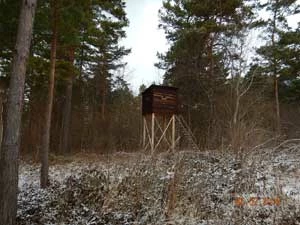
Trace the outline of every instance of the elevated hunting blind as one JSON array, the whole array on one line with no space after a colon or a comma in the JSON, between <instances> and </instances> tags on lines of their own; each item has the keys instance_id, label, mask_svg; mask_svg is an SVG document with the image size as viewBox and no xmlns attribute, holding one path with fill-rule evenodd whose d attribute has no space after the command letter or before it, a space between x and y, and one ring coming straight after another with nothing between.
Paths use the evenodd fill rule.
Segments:
<instances>
[{"instance_id":1,"label":"elevated hunting blind","mask_svg":"<svg viewBox=\"0 0 300 225\"><path fill-rule=\"evenodd\" d=\"M196 144L195 140L189 127L185 121L184 121L183 117L179 115L179 105L178 88L168 86L152 85L142 93L142 104L143 126L143 147L146 151L149 147L152 153L160 147L164 149L170 149L175 150L176 146L182 138L183 136L187 138L194 148L198 148ZM180 135L183 133L184 135Z\"/></svg>"},{"instance_id":2,"label":"elevated hunting blind","mask_svg":"<svg viewBox=\"0 0 300 225\"><path fill-rule=\"evenodd\" d=\"M165 86L151 85L150 87L145 90L142 94L142 111L143 115L151 114L154 113L163 115L164 114L170 115L171 114L177 114L178 112L178 98L177 91L178 89L174 87Z\"/></svg>"}]
</instances>

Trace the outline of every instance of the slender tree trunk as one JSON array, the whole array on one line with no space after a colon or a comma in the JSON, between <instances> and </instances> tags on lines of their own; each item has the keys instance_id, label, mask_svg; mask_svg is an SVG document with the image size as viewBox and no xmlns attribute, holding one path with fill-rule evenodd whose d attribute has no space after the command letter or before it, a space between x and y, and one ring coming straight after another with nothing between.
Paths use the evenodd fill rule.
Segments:
<instances>
[{"instance_id":1,"label":"slender tree trunk","mask_svg":"<svg viewBox=\"0 0 300 225\"><path fill-rule=\"evenodd\" d=\"M239 121L239 117L240 99L241 98L240 93L239 85L240 81L240 77L239 77L237 82L236 89L235 105L234 110L233 119L232 136L232 146L234 150L234 151L238 153L240 145L240 131L239 127L240 127Z\"/></svg>"},{"instance_id":2,"label":"slender tree trunk","mask_svg":"<svg viewBox=\"0 0 300 225\"><path fill-rule=\"evenodd\" d=\"M277 62L275 58L273 58L272 67L273 67L273 71L274 89L275 105L276 123L276 129L277 135L280 135L281 126L280 123L280 108L279 101L278 86L277 67ZM276 22L277 18L278 8L276 8L273 15L272 34L271 38L273 50L274 50L276 44L275 41L275 35L277 27L277 23ZM279 1L276 1L276 5L278 2ZM275 54L273 51L273 55Z\"/></svg>"},{"instance_id":3,"label":"slender tree trunk","mask_svg":"<svg viewBox=\"0 0 300 225\"><path fill-rule=\"evenodd\" d=\"M212 34L210 39L209 42L209 59L210 63L209 61L210 73L210 77L213 78L214 74L214 60L213 53L214 39L214 35Z\"/></svg>"},{"instance_id":4,"label":"slender tree trunk","mask_svg":"<svg viewBox=\"0 0 300 225\"><path fill-rule=\"evenodd\" d=\"M103 89L101 95L102 93L101 100L101 112L102 120L105 121L106 101L106 79L104 75L103 76L102 84Z\"/></svg>"},{"instance_id":5,"label":"slender tree trunk","mask_svg":"<svg viewBox=\"0 0 300 225\"><path fill-rule=\"evenodd\" d=\"M18 175L18 161L20 142L21 115L23 110L25 78L26 70L26 64L29 54L33 24L37 0L23 0L20 14L17 38L12 68L12 72L8 95L7 116L5 117L3 134L2 148L0 158L0 225L16 225L17 205Z\"/></svg>"},{"instance_id":6,"label":"slender tree trunk","mask_svg":"<svg viewBox=\"0 0 300 225\"><path fill-rule=\"evenodd\" d=\"M45 124L42 139L41 154L40 158L41 162L41 171L40 182L41 188L45 188L49 185L48 174L49 168L48 159L50 140L51 121L53 104L54 91L55 75L56 58L57 40L57 9L56 0L53 0L52 3L53 3L52 7L53 13L53 22L51 48L50 64L49 83L48 96L45 115Z\"/></svg>"},{"instance_id":7,"label":"slender tree trunk","mask_svg":"<svg viewBox=\"0 0 300 225\"><path fill-rule=\"evenodd\" d=\"M3 129L3 97L1 93L0 100L0 144L2 143ZM1 153L1 149L0 147L0 151Z\"/></svg>"},{"instance_id":8,"label":"slender tree trunk","mask_svg":"<svg viewBox=\"0 0 300 225\"><path fill-rule=\"evenodd\" d=\"M106 101L107 85L107 77L105 72L105 68L100 66L99 67L99 72L98 76L99 76L97 80L99 87L99 95L101 100L100 110L102 121L103 122L105 122L106 105Z\"/></svg>"},{"instance_id":9,"label":"slender tree trunk","mask_svg":"<svg viewBox=\"0 0 300 225\"><path fill-rule=\"evenodd\" d=\"M276 114L276 129L277 135L280 135L281 131L280 113L280 104L279 100L278 85L278 79L275 74L274 81L274 86L275 98Z\"/></svg>"},{"instance_id":10,"label":"slender tree trunk","mask_svg":"<svg viewBox=\"0 0 300 225\"><path fill-rule=\"evenodd\" d=\"M71 114L71 108L73 83L73 78L69 78L67 81L66 92L66 96L64 108L63 113L63 120L62 133L61 152L64 154L69 153L69 142L70 132Z\"/></svg>"},{"instance_id":11,"label":"slender tree trunk","mask_svg":"<svg viewBox=\"0 0 300 225\"><path fill-rule=\"evenodd\" d=\"M6 96L8 88L8 84L7 79L2 77L2 80L0 77L0 153L1 151L1 146L3 134L3 122L4 118L3 117L5 106L6 100Z\"/></svg>"},{"instance_id":12,"label":"slender tree trunk","mask_svg":"<svg viewBox=\"0 0 300 225\"><path fill-rule=\"evenodd\" d=\"M61 143L60 148L61 146L61 152L64 154L69 153L70 133L71 113L72 99L73 79L74 74L70 74L69 78L66 81L66 92L64 108L63 113L62 135ZM69 62L73 64L75 57L75 50L72 46L69 51Z\"/></svg>"},{"instance_id":13,"label":"slender tree trunk","mask_svg":"<svg viewBox=\"0 0 300 225\"><path fill-rule=\"evenodd\" d=\"M241 143L240 137L241 139L240 123L239 114L240 108L241 92L240 88L241 76L242 67L241 60L239 60L239 65L238 70L236 74L235 79L232 80L236 82L234 89L235 89L235 96L234 100L235 102L233 118L232 143L233 150L238 154L241 152L239 152ZM234 61L232 61L232 78L235 70L236 72L237 68L234 67ZM241 49L241 51L239 55L242 56L243 51Z\"/></svg>"},{"instance_id":14,"label":"slender tree trunk","mask_svg":"<svg viewBox=\"0 0 300 225\"><path fill-rule=\"evenodd\" d=\"M4 120L3 116L5 107L6 97L7 87L5 88L6 87L1 87L0 90L0 147L2 142L3 132L3 120ZM1 151L1 147L0 148L0 153Z\"/></svg>"}]
</instances>

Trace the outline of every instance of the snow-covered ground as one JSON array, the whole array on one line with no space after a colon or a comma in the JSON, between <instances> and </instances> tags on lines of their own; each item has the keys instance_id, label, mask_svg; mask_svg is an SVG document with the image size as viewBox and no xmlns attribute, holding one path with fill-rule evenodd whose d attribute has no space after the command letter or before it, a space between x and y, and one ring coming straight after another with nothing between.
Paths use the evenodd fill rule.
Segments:
<instances>
[{"instance_id":1,"label":"snow-covered ground","mask_svg":"<svg viewBox=\"0 0 300 225\"><path fill-rule=\"evenodd\" d=\"M45 190L39 189L39 165L22 162L20 167L18 225L52 224L71 225L129 224L197 224L202 225L259 224L300 225L300 148L296 145L286 145L272 149L256 149L238 156L232 153L218 151L162 153L152 157L146 154L137 153L133 154L118 153L106 156L99 156L93 155L76 157L70 162L57 162L50 167L50 174L51 186Z\"/></svg>"}]
</instances>

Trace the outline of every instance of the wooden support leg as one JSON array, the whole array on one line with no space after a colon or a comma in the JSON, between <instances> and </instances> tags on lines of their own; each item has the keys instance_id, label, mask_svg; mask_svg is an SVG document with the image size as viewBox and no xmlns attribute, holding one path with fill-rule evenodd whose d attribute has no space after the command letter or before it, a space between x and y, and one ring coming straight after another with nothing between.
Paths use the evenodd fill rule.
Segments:
<instances>
[{"instance_id":1,"label":"wooden support leg","mask_svg":"<svg viewBox=\"0 0 300 225\"><path fill-rule=\"evenodd\" d=\"M163 138L164 138L169 145L169 148L172 147L172 143L171 145L170 143L166 137L166 135L171 123L172 123L172 117L166 127L164 127L164 131L160 126L158 122L157 125L161 131L162 133L161 137L158 140L154 149L154 151L155 151L161 142Z\"/></svg>"},{"instance_id":2,"label":"wooden support leg","mask_svg":"<svg viewBox=\"0 0 300 225\"><path fill-rule=\"evenodd\" d=\"M154 149L155 145L154 147L155 141L155 115L156 114L152 113L151 129L151 153L153 153Z\"/></svg>"},{"instance_id":3,"label":"wooden support leg","mask_svg":"<svg viewBox=\"0 0 300 225\"><path fill-rule=\"evenodd\" d=\"M175 151L176 135L175 137L176 133L176 122L175 115L173 115L172 118L172 151Z\"/></svg>"},{"instance_id":4,"label":"wooden support leg","mask_svg":"<svg viewBox=\"0 0 300 225\"><path fill-rule=\"evenodd\" d=\"M143 141L142 145L143 149L145 149L146 143L146 124L147 122L145 117L143 117Z\"/></svg>"}]
</instances>

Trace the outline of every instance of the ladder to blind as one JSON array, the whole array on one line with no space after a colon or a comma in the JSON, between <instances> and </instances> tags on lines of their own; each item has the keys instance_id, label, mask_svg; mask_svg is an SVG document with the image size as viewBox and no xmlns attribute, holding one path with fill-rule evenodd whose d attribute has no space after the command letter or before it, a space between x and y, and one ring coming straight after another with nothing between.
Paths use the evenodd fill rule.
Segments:
<instances>
[{"instance_id":1,"label":"ladder to blind","mask_svg":"<svg viewBox=\"0 0 300 225\"><path fill-rule=\"evenodd\" d=\"M180 133L180 137L181 141L186 141L187 145L187 148L190 150L199 150L196 139L190 127L185 120L182 115L178 115L180 116L176 116L176 118L179 124Z\"/></svg>"}]
</instances>

